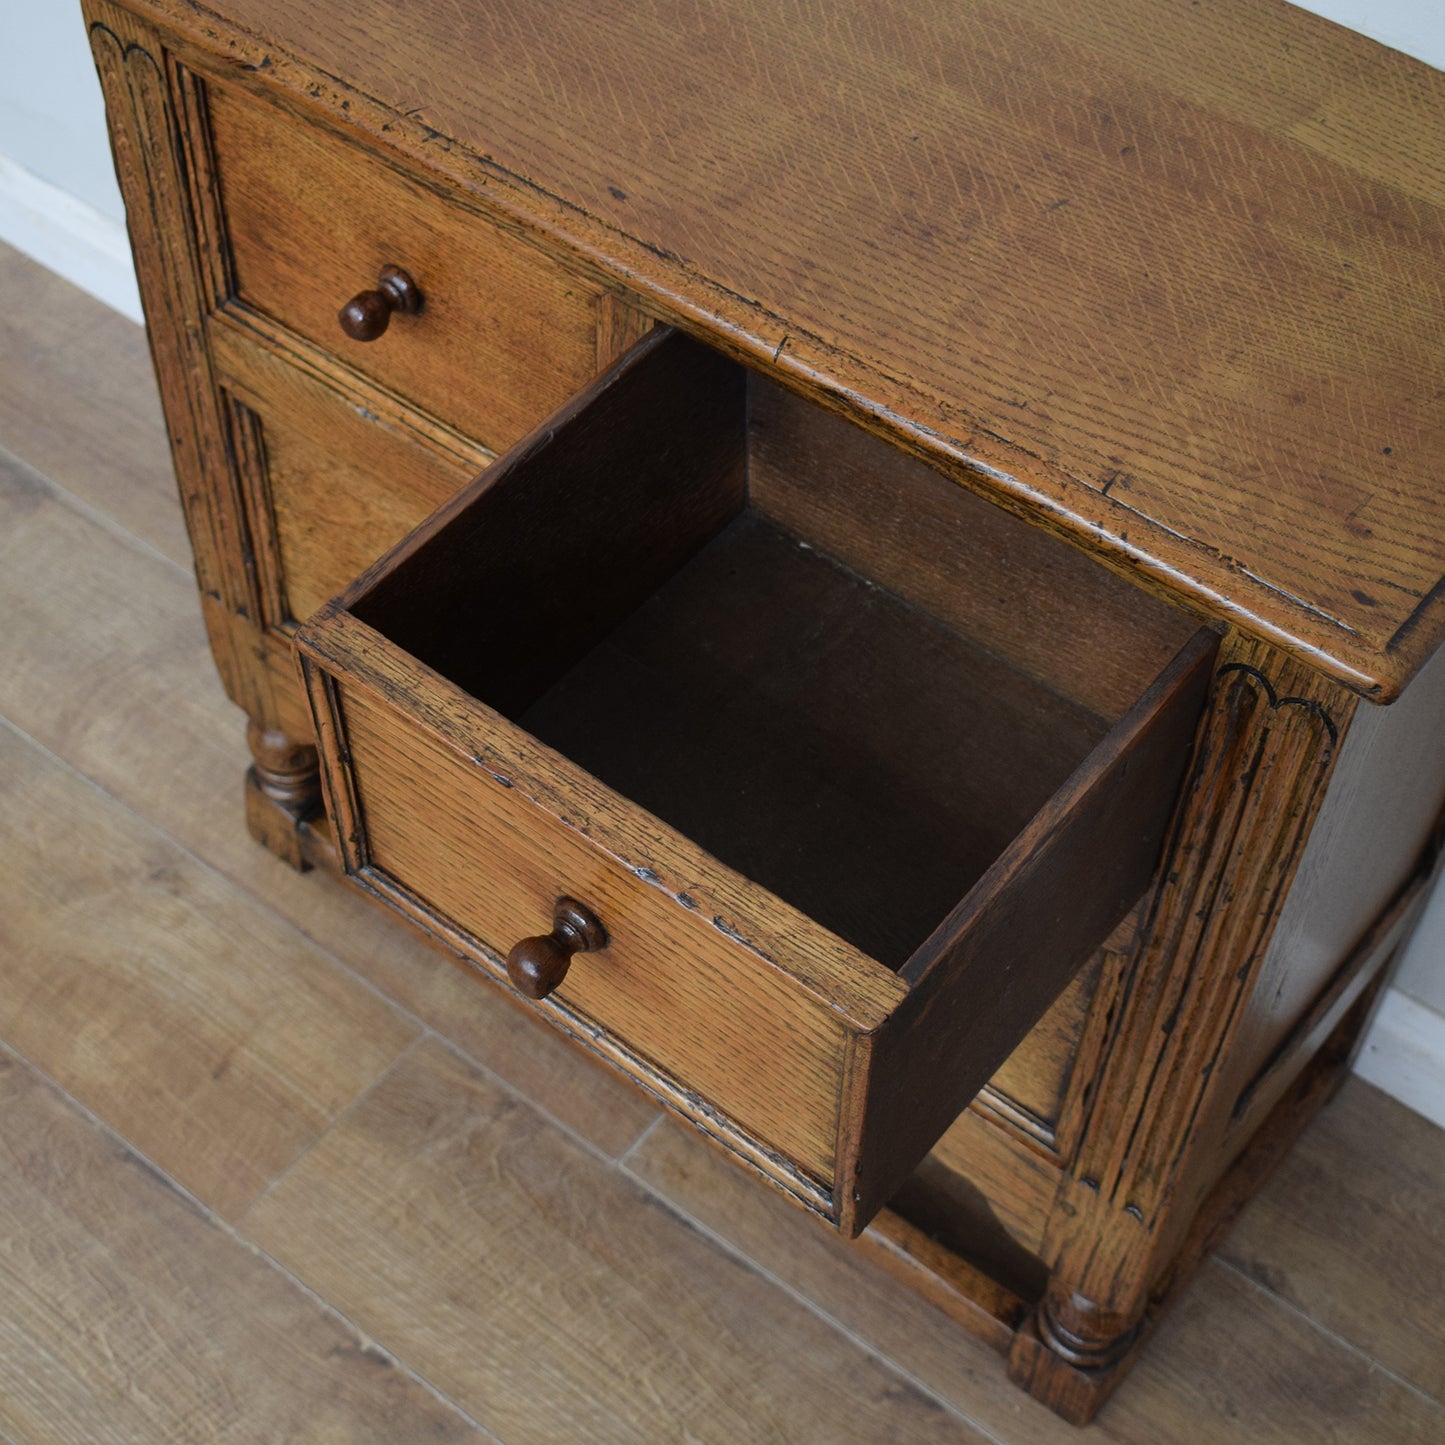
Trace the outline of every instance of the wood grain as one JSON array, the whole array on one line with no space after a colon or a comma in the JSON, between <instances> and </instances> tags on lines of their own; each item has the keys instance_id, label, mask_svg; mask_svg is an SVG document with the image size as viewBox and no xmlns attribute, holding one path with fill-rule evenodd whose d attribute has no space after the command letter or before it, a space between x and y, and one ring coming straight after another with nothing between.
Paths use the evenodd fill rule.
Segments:
<instances>
[{"instance_id":1,"label":"wood grain","mask_svg":"<svg viewBox=\"0 0 1445 1445\"><path fill-rule=\"evenodd\" d=\"M980 1192L1004 1228L1026 1249L1039 1250L1061 1181L1059 1163L1034 1145L1021 1145L1017 1135L999 1126L998 1121L976 1105L961 1112L932 1148L920 1167L940 1172L951 1184L956 1180L965 1192L971 1189Z\"/></svg>"},{"instance_id":2,"label":"wood grain","mask_svg":"<svg viewBox=\"0 0 1445 1445\"><path fill-rule=\"evenodd\" d=\"M1102 1415L1106 1429L1123 1440L1145 1445L1170 1438L1233 1445L1245 1438L1313 1445L1322 1440L1372 1445L1385 1439L1403 1445L1427 1445L1445 1431L1445 1409L1400 1383L1308 1321L1286 1309L1263 1311L1255 1303L1256 1288L1212 1262L1174 1308L1134 1371L1127 1394L1117 1395Z\"/></svg>"},{"instance_id":3,"label":"wood grain","mask_svg":"<svg viewBox=\"0 0 1445 1445\"><path fill-rule=\"evenodd\" d=\"M1174 45L1104 38L1153 28L1139 0L1040 0L1028 7L919 0L904 12L854 0L819 11L642 10L614 0L557 13L503 0L458 14L439 0L398 11L371 0L338 25L326 0L234 0L235 31L177 0L143 0L146 10L255 64L265 55L274 85L299 92L442 177L613 270L665 317L712 329L733 347L950 468L960 480L1038 518L1104 557L1383 698L1397 690L1445 634L1445 504L1439 489L1445 399L1417 383L1441 351L1445 83L1436 72L1284 4L1225 0L1171 21ZM496 54L524 57L477 85L477 72ZM1197 51L1210 61L1179 77Z\"/></svg>"},{"instance_id":4,"label":"wood grain","mask_svg":"<svg viewBox=\"0 0 1445 1445\"><path fill-rule=\"evenodd\" d=\"M193 244L192 225L196 204L209 205L208 179L181 154L177 110L198 99L196 79L187 72L171 69L157 37L108 0L98 0L87 9L92 53L114 118L111 141L118 174L135 199L127 214L155 372L167 400L167 429L176 478L185 506L199 584L231 611L254 617L259 609L254 576L247 565L247 535L243 507L227 455L223 412L199 320L215 299L212 259Z\"/></svg>"},{"instance_id":5,"label":"wood grain","mask_svg":"<svg viewBox=\"0 0 1445 1445\"><path fill-rule=\"evenodd\" d=\"M95 1124L6 1050L0 1049L0 1208L7 1246L0 1253L0 1300L4 1345L0 1353L0 1432L16 1445L186 1445L214 1441L270 1445L279 1440L387 1445L400 1441L477 1442L489 1437L203 1212L142 1158Z\"/></svg>"},{"instance_id":6,"label":"wood grain","mask_svg":"<svg viewBox=\"0 0 1445 1445\"><path fill-rule=\"evenodd\" d=\"M366 864L460 924L483 947L503 956L519 940L547 930L556 897L575 896L600 916L610 940L606 950L579 958L554 997L645 1058L824 1184L832 1179L846 1022L787 978L785 959L774 965L694 909L680 904L625 865L537 806L515 786L502 787L480 768L465 765L433 737L399 725L373 697L344 688L345 740L365 822Z\"/></svg>"},{"instance_id":7,"label":"wood grain","mask_svg":"<svg viewBox=\"0 0 1445 1445\"><path fill-rule=\"evenodd\" d=\"M311 671L313 700L330 701L323 684L328 671L388 716L392 752L405 750L408 735L420 739L444 767L520 797L502 810L523 806L549 815L571 838L568 849L589 849L705 923L754 959L754 966L772 972L840 1017L866 1028L880 1023L905 990L897 977L638 809L412 658L338 606L322 610L296 638ZM366 859L350 785L328 794L351 869L360 870ZM338 736L328 743L326 777L342 779ZM458 827L467 828L465 815L452 804ZM458 874L449 886L464 891L466 879ZM432 884L444 881L445 865Z\"/></svg>"},{"instance_id":8,"label":"wood grain","mask_svg":"<svg viewBox=\"0 0 1445 1445\"><path fill-rule=\"evenodd\" d=\"M639 1189L570 1144L530 1109L507 1098L439 1047L424 1044L244 1220L245 1231L386 1348L397 1353L476 1419L510 1442L552 1442L582 1433L598 1441L780 1439L982 1441L982 1436L663 1209Z\"/></svg>"},{"instance_id":9,"label":"wood grain","mask_svg":"<svg viewBox=\"0 0 1445 1445\"><path fill-rule=\"evenodd\" d=\"M1098 1092L1050 1223L1044 1255L1054 1269L1046 1304L1092 1368L1127 1350L1153 1290L1227 1162L1210 1147L1236 1101L1218 1061L1244 1016L1299 851L1322 801L1342 728L1347 726L1356 700L1316 674L1260 645L1230 637L1224 649L1163 862L1163 884L1154 899L1122 1007L1116 1010L1097 1076Z\"/></svg>"},{"instance_id":10,"label":"wood grain","mask_svg":"<svg viewBox=\"0 0 1445 1445\"><path fill-rule=\"evenodd\" d=\"M335 881L299 876L252 843L241 826L239 771L245 756L245 721L217 688L190 575L76 509L32 470L12 462L0 467L0 599L8 622L0 637L0 712L282 917L536 1098L557 1117L608 1152L621 1153L656 1115L653 1109L477 983ZM94 706L99 687L107 707Z\"/></svg>"},{"instance_id":11,"label":"wood grain","mask_svg":"<svg viewBox=\"0 0 1445 1445\"><path fill-rule=\"evenodd\" d=\"M1439 1308L1445 1275L1445 1133L1359 1079L1351 1079L1290 1154L1220 1248L1221 1259L1436 1400L1445 1399L1445 1322Z\"/></svg>"},{"instance_id":12,"label":"wood grain","mask_svg":"<svg viewBox=\"0 0 1445 1445\"><path fill-rule=\"evenodd\" d=\"M256 562L274 576L273 609L265 620L275 626L303 621L459 490L489 459L480 447L466 460L439 453L402 427L386 423L354 399L278 364L265 353L238 343L227 347L222 385L255 416L254 444L244 452L239 443L244 427L233 418L233 441L246 492Z\"/></svg>"},{"instance_id":13,"label":"wood grain","mask_svg":"<svg viewBox=\"0 0 1445 1445\"><path fill-rule=\"evenodd\" d=\"M1078 704L1113 723L1122 716L1194 631L1193 621L1111 574L1076 549L958 487L944 475L754 373L749 378L749 502L754 508Z\"/></svg>"},{"instance_id":14,"label":"wood grain","mask_svg":"<svg viewBox=\"0 0 1445 1445\"><path fill-rule=\"evenodd\" d=\"M258 903L191 859L171 841L8 728L0 730L0 852L8 860L0 880L0 1035L219 1213L234 1217L295 1159L416 1038L419 1029Z\"/></svg>"},{"instance_id":15,"label":"wood grain","mask_svg":"<svg viewBox=\"0 0 1445 1445\"><path fill-rule=\"evenodd\" d=\"M244 301L492 449L503 451L595 374L598 353L597 294L539 251L442 198L320 127L313 127L224 85L213 85L209 93L211 124L238 295ZM353 294L374 287L385 265L401 266L413 276L424 298L418 315L394 317L384 337L364 345L345 336L336 312Z\"/></svg>"}]
</instances>

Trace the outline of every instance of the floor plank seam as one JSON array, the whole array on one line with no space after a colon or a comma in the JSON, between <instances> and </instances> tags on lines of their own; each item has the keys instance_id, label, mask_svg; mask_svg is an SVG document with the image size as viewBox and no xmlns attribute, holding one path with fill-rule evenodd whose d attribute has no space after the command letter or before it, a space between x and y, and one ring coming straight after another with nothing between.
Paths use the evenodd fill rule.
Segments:
<instances>
[{"instance_id":1,"label":"floor plank seam","mask_svg":"<svg viewBox=\"0 0 1445 1445\"><path fill-rule=\"evenodd\" d=\"M237 1213L234 1223L238 1230L246 1218L304 1161L340 1126L345 1123L426 1039L427 1031L423 1029L370 1081L331 1120L319 1133L263 1187L261 1191Z\"/></svg>"},{"instance_id":2,"label":"floor plank seam","mask_svg":"<svg viewBox=\"0 0 1445 1445\"><path fill-rule=\"evenodd\" d=\"M404 1375L416 1382L441 1404L495 1445L507 1445L496 1433L471 1416L406 1361L381 1345L326 1299L302 1281L132 1143L90 1107L83 1103L8 1041L0 1040L0 1050L20 1063L68 1106L98 1129L109 1140L137 1160L195 1210L207 1223L273 1270L365 1346L376 1350ZM2 1445L15 1445L1 1436ZM403 1052L409 1054L416 1041Z\"/></svg>"},{"instance_id":3,"label":"floor plank seam","mask_svg":"<svg viewBox=\"0 0 1445 1445\"><path fill-rule=\"evenodd\" d=\"M652 1121L643 1129L622 1154L618 1155L614 1163L632 1178L629 1162L651 1136L655 1132L665 1123L666 1114L659 1111Z\"/></svg>"},{"instance_id":4,"label":"floor plank seam","mask_svg":"<svg viewBox=\"0 0 1445 1445\"><path fill-rule=\"evenodd\" d=\"M361 1329L333 1304L299 1278L247 1236L231 1230L236 1240L278 1273L320 1308L343 1325L368 1347L375 1349L408 1377L416 1382L439 1402L476 1430L480 1436L496 1445L507 1445L502 1437L460 1406L414 1366Z\"/></svg>"},{"instance_id":5,"label":"floor plank seam","mask_svg":"<svg viewBox=\"0 0 1445 1445\"><path fill-rule=\"evenodd\" d=\"M775 1287L865 1354L901 1379L948 1415L964 1423L994 1445L1010 1445L1007 1440L993 1432L951 1400L832 1315L820 1304L744 1252L724 1236L657 1190L630 1169L619 1166L619 1170L668 1212L701 1235L728 1256Z\"/></svg>"},{"instance_id":6,"label":"floor plank seam","mask_svg":"<svg viewBox=\"0 0 1445 1445\"><path fill-rule=\"evenodd\" d=\"M1445 1415L1445 1402L1388 1367L1363 1348L1323 1323L1284 1296L1273 1290L1220 1253L1213 1257L1217 1264L1248 1284L1251 1288L1290 1312L1320 1335L1343 1348L1367 1364L1371 1370L1378 1372Z\"/></svg>"},{"instance_id":7,"label":"floor plank seam","mask_svg":"<svg viewBox=\"0 0 1445 1445\"><path fill-rule=\"evenodd\" d=\"M246 899L263 907L280 926L312 947L326 962L422 1032L435 1032L427 1022L348 964L335 951L287 916L277 911L264 894L210 861L174 835L162 823L114 792L103 782L52 748L5 714L0 713L0 724L52 762L93 788L125 814L141 822L146 828L162 837L182 857ZM238 788L237 819L242 815ZM277 860L276 867L287 866Z\"/></svg>"},{"instance_id":8,"label":"floor plank seam","mask_svg":"<svg viewBox=\"0 0 1445 1445\"><path fill-rule=\"evenodd\" d=\"M144 537L127 527L117 519L51 476L41 468L0 441L0 464L11 463L24 469L43 481L58 503L122 542L133 545L139 551L173 569L183 578L194 579L194 569L177 561Z\"/></svg>"},{"instance_id":9,"label":"floor plank seam","mask_svg":"<svg viewBox=\"0 0 1445 1445\"><path fill-rule=\"evenodd\" d=\"M428 1031L439 1045L470 1068L482 1074L487 1081L521 1103L559 1131L571 1142L608 1167L617 1169L621 1156L613 1155L548 1110L544 1105L511 1081L496 1073L486 1062L475 1057L453 1040L429 1027ZM633 1141L625 1152L630 1152L638 1141Z\"/></svg>"}]
</instances>

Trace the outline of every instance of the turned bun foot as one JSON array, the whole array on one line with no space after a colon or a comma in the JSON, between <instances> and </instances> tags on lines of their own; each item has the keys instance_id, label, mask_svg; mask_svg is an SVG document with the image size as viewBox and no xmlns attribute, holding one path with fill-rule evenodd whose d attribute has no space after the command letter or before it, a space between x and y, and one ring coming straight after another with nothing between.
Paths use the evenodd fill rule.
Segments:
<instances>
[{"instance_id":1,"label":"turned bun foot","mask_svg":"<svg viewBox=\"0 0 1445 1445\"><path fill-rule=\"evenodd\" d=\"M318 757L314 745L293 738L276 729L267 729L252 721L246 734L253 760L246 776L246 817L251 836L300 872L309 868L300 833L302 824L322 810Z\"/></svg>"},{"instance_id":2,"label":"turned bun foot","mask_svg":"<svg viewBox=\"0 0 1445 1445\"><path fill-rule=\"evenodd\" d=\"M1144 1320L1129 1320L1083 1297L1052 1288L1016 1333L1009 1354L1009 1377L1062 1418L1080 1427L1088 1424L1129 1369L1144 1336Z\"/></svg>"}]
</instances>

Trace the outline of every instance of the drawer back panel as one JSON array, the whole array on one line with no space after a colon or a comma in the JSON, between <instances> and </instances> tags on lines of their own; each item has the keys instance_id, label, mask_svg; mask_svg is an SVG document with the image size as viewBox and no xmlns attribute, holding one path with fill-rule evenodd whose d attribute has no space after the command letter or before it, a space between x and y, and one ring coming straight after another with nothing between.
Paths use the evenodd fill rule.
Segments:
<instances>
[{"instance_id":1,"label":"drawer back panel","mask_svg":"<svg viewBox=\"0 0 1445 1445\"><path fill-rule=\"evenodd\" d=\"M1075 548L1024 522L850 423L753 374L749 380L749 497L755 508L1062 694L1109 721L1117 721L1197 627L1192 620L1104 569Z\"/></svg>"}]
</instances>

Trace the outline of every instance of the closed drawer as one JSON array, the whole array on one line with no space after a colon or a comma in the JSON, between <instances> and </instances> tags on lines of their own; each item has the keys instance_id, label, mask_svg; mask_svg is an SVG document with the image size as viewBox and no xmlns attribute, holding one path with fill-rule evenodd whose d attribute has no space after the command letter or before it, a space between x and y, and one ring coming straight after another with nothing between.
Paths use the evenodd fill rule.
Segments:
<instances>
[{"instance_id":1,"label":"closed drawer","mask_svg":"<svg viewBox=\"0 0 1445 1445\"><path fill-rule=\"evenodd\" d=\"M482 449L444 451L414 427L405 407L383 414L379 406L339 392L320 376L279 359L272 351L221 326L212 328L211 349L221 387L231 403L232 446L263 603L261 621L284 632L321 605L452 496L490 459Z\"/></svg>"},{"instance_id":2,"label":"closed drawer","mask_svg":"<svg viewBox=\"0 0 1445 1445\"><path fill-rule=\"evenodd\" d=\"M209 114L236 297L493 451L503 450L573 394L598 370L600 294L523 240L418 184L379 157L243 93L217 85L209 93ZM352 340L341 328L338 311L353 296L377 289L383 267L399 267L413 279L422 301L417 314L392 313L384 333L369 341Z\"/></svg>"},{"instance_id":3,"label":"closed drawer","mask_svg":"<svg viewBox=\"0 0 1445 1445\"><path fill-rule=\"evenodd\" d=\"M1178 620L1149 632L1148 657L1103 666L1131 694L1113 717L1058 690L1059 677L1090 674L1071 653L1051 672L1037 636L1024 649L1030 668L914 601L892 555L869 576L865 524L852 541L847 566L771 514L769 473L785 463L789 400L690 339L658 333L445 507L297 634L323 752L323 774L348 870L493 975L573 954L541 1009L850 1235L863 1228L1146 888L1183 774L1217 639ZM1135 648L1126 599L1111 631L1094 615L1052 645ZM543 946L561 898L586 904L598 928L557 930ZM841 488L878 444L830 419L863 453L828 470ZM1015 575L1026 548L1008 554L999 582L1026 589L1048 579ZM851 505L842 494L827 510L834 527Z\"/></svg>"}]
</instances>

